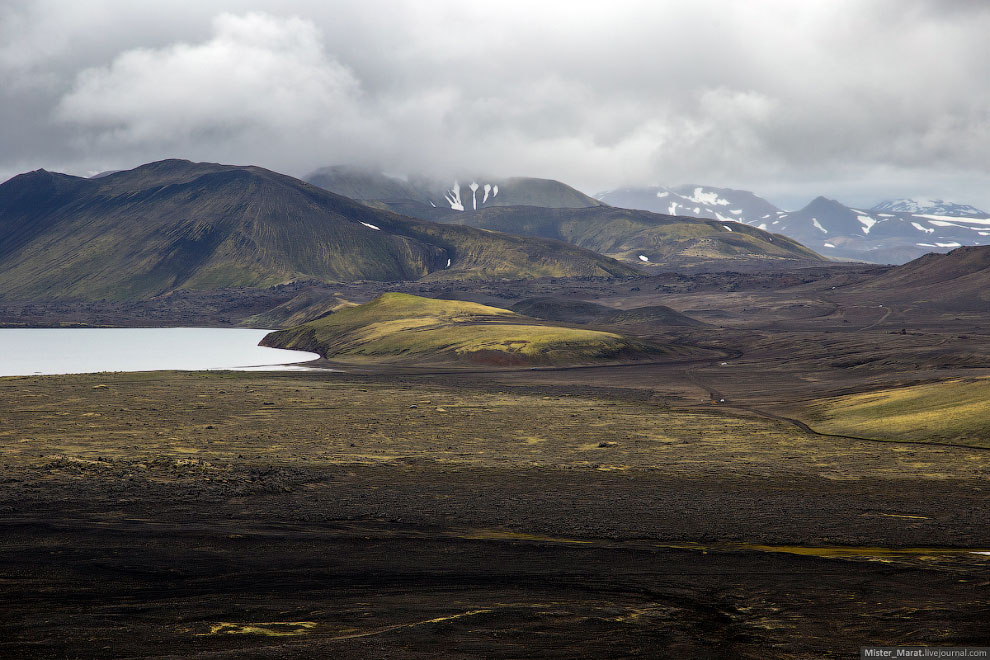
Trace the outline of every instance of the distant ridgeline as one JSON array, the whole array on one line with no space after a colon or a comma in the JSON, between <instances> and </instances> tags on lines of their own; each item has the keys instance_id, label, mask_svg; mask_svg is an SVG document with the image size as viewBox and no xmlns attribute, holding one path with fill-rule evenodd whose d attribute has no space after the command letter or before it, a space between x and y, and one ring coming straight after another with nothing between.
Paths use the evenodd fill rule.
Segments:
<instances>
[{"instance_id":1,"label":"distant ridgeline","mask_svg":"<svg viewBox=\"0 0 990 660\"><path fill-rule=\"evenodd\" d=\"M789 267L824 261L821 256L786 237L736 222L741 219L731 208L711 221L687 217L690 209L668 206L648 209L656 212L630 211L612 203L590 197L561 182L537 178L483 179L462 179L446 185L422 179L404 180L371 170L342 166L320 169L306 178L313 184L360 201L368 205L414 217L520 235L561 240L641 267L705 267L722 270L740 266Z\"/></svg>"}]
</instances>

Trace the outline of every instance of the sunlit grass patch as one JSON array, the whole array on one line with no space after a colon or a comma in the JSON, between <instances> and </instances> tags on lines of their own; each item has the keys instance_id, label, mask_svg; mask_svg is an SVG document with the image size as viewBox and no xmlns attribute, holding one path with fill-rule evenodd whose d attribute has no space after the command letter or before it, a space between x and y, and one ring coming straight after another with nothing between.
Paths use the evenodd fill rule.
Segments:
<instances>
[{"instance_id":1,"label":"sunlit grass patch","mask_svg":"<svg viewBox=\"0 0 990 660\"><path fill-rule=\"evenodd\" d=\"M990 378L958 379L835 397L816 401L806 407L808 421L817 431L890 440L945 442L990 447Z\"/></svg>"},{"instance_id":2,"label":"sunlit grass patch","mask_svg":"<svg viewBox=\"0 0 990 660\"><path fill-rule=\"evenodd\" d=\"M221 622L210 626L210 635L258 635L275 637L304 635L309 632L317 626L316 622L302 621L292 622L273 622L239 623Z\"/></svg>"},{"instance_id":3,"label":"sunlit grass patch","mask_svg":"<svg viewBox=\"0 0 990 660\"><path fill-rule=\"evenodd\" d=\"M309 323L269 335L265 340L266 345L311 350L337 360L382 360L445 361L466 359L475 362L498 364L553 364L639 357L664 351L614 333L564 327L534 320L507 310L464 301L438 300L397 293L388 293L367 304L343 310Z\"/></svg>"}]
</instances>

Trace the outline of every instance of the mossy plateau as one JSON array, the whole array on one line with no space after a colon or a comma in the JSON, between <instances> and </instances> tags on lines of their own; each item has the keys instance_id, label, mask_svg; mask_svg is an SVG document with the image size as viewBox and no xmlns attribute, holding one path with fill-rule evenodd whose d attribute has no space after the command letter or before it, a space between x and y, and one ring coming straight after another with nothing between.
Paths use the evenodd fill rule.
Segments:
<instances>
[{"instance_id":1,"label":"mossy plateau","mask_svg":"<svg viewBox=\"0 0 990 660\"><path fill-rule=\"evenodd\" d=\"M612 333L551 325L507 310L464 301L431 299L400 293L388 293L366 304L341 310L329 316L289 329L269 334L262 343L267 346L314 351L325 357L346 361L469 362L505 365L582 363L606 360L636 359L662 354L662 349Z\"/></svg>"}]
</instances>

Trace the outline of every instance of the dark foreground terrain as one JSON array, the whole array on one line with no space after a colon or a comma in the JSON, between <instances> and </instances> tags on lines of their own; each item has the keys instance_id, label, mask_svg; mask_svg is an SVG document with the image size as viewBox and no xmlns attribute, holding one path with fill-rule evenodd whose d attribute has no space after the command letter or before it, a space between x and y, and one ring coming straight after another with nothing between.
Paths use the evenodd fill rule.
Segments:
<instances>
[{"instance_id":1,"label":"dark foreground terrain","mask_svg":"<svg viewBox=\"0 0 990 660\"><path fill-rule=\"evenodd\" d=\"M137 325L300 323L345 301L362 303L388 290L525 308L575 327L612 331L673 349L656 359L599 366L511 368L319 363L344 372L114 374L0 378L0 658L513 658L517 657L853 658L861 645L990 645L990 313L972 276L911 279L913 270L851 266L776 273L667 275L627 280L556 279L522 282L311 285L179 294L144 303L4 303L0 315L8 325L104 324Z\"/></svg>"},{"instance_id":2,"label":"dark foreground terrain","mask_svg":"<svg viewBox=\"0 0 990 660\"><path fill-rule=\"evenodd\" d=\"M990 556L990 530L985 524L990 496L988 451L975 447L874 442L813 434L790 422L714 405L663 376L687 369L678 364L594 370L595 386L523 380L577 379L581 371L366 375L334 373L171 373L12 378L0 380L0 512L0 656L16 658L370 658L492 657L849 658L864 644L984 645L990 638ZM636 386L635 369L655 378L652 387Z\"/></svg>"}]
</instances>

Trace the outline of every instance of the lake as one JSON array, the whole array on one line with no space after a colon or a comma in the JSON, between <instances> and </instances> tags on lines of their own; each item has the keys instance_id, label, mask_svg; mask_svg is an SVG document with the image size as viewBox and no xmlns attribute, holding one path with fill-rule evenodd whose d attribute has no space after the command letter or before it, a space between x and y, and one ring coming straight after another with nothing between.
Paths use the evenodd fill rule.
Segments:
<instances>
[{"instance_id":1,"label":"lake","mask_svg":"<svg viewBox=\"0 0 990 660\"><path fill-rule=\"evenodd\" d=\"M257 346L258 342L271 331L262 329L193 328L136 328L0 329L0 376L84 373L115 371L252 369L273 369L318 358L318 354Z\"/></svg>"}]
</instances>

